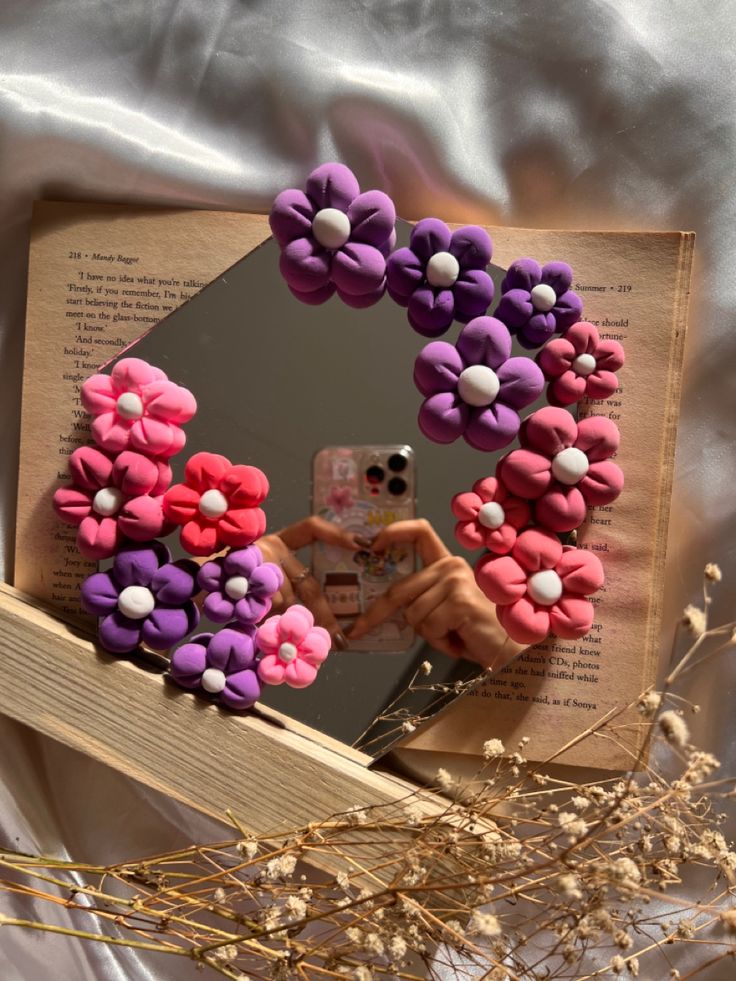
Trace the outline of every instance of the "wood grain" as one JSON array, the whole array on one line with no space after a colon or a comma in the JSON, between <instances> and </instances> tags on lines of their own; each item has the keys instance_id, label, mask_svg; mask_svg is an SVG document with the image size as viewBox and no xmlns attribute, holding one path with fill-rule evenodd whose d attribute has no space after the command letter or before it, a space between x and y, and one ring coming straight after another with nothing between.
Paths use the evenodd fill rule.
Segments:
<instances>
[{"instance_id":1,"label":"wood grain","mask_svg":"<svg viewBox=\"0 0 736 981\"><path fill-rule=\"evenodd\" d=\"M0 712L216 819L224 819L228 807L253 834L286 830L352 807L393 802L415 791L415 786L398 778L367 769L357 754L345 755L300 733L252 715L234 716L169 685L162 676L102 654L83 631L54 617L36 602L5 584L0 585ZM345 863L338 857L321 854L308 860L329 872L338 871ZM429 810L434 808L429 795L424 799Z\"/></svg>"}]
</instances>

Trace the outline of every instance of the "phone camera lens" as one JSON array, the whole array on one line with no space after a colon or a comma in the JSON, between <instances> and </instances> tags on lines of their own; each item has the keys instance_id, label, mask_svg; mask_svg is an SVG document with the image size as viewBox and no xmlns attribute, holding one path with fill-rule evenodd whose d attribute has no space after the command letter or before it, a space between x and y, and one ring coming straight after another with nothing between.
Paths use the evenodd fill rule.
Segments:
<instances>
[{"instance_id":1,"label":"phone camera lens","mask_svg":"<svg viewBox=\"0 0 736 981\"><path fill-rule=\"evenodd\" d=\"M395 473L399 473L404 471L408 462L407 457L402 453L393 453L388 460L388 469Z\"/></svg>"},{"instance_id":2,"label":"phone camera lens","mask_svg":"<svg viewBox=\"0 0 736 981\"><path fill-rule=\"evenodd\" d=\"M392 477L387 484L389 493L397 497L402 496L406 493L407 487L406 481L400 477Z\"/></svg>"},{"instance_id":3,"label":"phone camera lens","mask_svg":"<svg viewBox=\"0 0 736 981\"><path fill-rule=\"evenodd\" d=\"M377 485L383 482L385 475L383 468L377 465L372 465L366 469L366 478L369 484Z\"/></svg>"}]
</instances>

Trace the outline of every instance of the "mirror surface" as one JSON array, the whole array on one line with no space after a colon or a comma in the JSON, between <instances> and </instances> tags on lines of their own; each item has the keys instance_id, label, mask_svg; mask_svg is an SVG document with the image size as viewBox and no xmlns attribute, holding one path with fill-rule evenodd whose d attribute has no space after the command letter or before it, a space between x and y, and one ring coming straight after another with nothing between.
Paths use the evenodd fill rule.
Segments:
<instances>
[{"instance_id":1,"label":"mirror surface","mask_svg":"<svg viewBox=\"0 0 736 981\"><path fill-rule=\"evenodd\" d=\"M172 380L192 390L198 402L197 416L186 426L187 446L172 462L175 483L182 479L185 460L201 450L224 454L234 463L256 465L266 473L272 488L264 505L270 534L317 511L345 519L351 531L362 524L390 520L392 504L387 471L374 508L366 471L371 464L386 467L391 454L403 451L409 461L405 491L398 495L395 517L409 516L415 503L416 516L427 518L450 550L473 562L478 555L464 552L454 540L450 500L455 493L470 489L476 479L493 474L500 453L479 453L461 440L443 447L428 441L418 429L417 414L422 398L411 379L416 355L429 340L412 331L404 309L387 297L368 309L354 310L334 298L320 306L308 306L293 298L279 272L279 249L270 238L125 351L121 357L139 357L163 369ZM393 631L372 640L373 649L332 651L311 687L297 691L286 686L264 686L260 702L348 744L356 745L376 757L403 734L396 718L375 721L390 707L412 716L433 714L454 696L431 688L477 678L481 669L468 661L451 659L394 625ZM335 571L327 583L332 598L348 619L390 584L391 576L410 570L412 555L398 556L398 567L353 566L350 555L321 551L317 563L323 571L332 561ZM431 675L417 679L417 690L405 690L424 660L432 664ZM354 460L356 474L330 448L369 448L341 454ZM397 222L398 245L407 244L411 225ZM165 539L176 558L183 556L177 533ZM443 339L453 344L462 325L454 323ZM503 271L491 266L497 294ZM203 618L197 632L219 629ZM309 549L298 554L305 565L313 565ZM514 344L514 353L529 356ZM315 467L319 476L312 492Z\"/></svg>"}]
</instances>

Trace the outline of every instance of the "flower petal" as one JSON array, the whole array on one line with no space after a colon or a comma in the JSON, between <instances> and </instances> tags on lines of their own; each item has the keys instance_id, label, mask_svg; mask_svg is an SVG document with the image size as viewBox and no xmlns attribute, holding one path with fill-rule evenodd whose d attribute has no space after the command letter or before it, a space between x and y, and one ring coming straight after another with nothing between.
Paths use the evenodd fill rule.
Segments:
<instances>
[{"instance_id":1,"label":"flower petal","mask_svg":"<svg viewBox=\"0 0 736 981\"><path fill-rule=\"evenodd\" d=\"M491 452L506 447L515 437L519 430L520 420L516 410L497 400L491 406L470 409L469 416L464 435L466 442L474 448L486 452Z\"/></svg>"},{"instance_id":2,"label":"flower petal","mask_svg":"<svg viewBox=\"0 0 736 981\"><path fill-rule=\"evenodd\" d=\"M396 211L392 200L384 192L377 190L371 190L358 195L347 208L347 213L351 226L351 241L367 244L379 248L390 238L396 222Z\"/></svg>"},{"instance_id":3,"label":"flower petal","mask_svg":"<svg viewBox=\"0 0 736 981\"><path fill-rule=\"evenodd\" d=\"M268 655L275 654L280 644L280 630L279 626L281 617L280 615L275 615L266 620L258 628L256 632L256 644L258 648Z\"/></svg>"},{"instance_id":4,"label":"flower petal","mask_svg":"<svg viewBox=\"0 0 736 981\"><path fill-rule=\"evenodd\" d=\"M196 688L200 686L202 675L207 666L207 645L213 635L206 633L194 637L187 643L180 646L172 654L170 663L169 672L173 680L182 687L189 688Z\"/></svg>"},{"instance_id":5,"label":"flower petal","mask_svg":"<svg viewBox=\"0 0 736 981\"><path fill-rule=\"evenodd\" d=\"M449 289L436 289L430 286L422 285L415 290L408 301L408 318L412 328L423 336L434 337L442 335L449 327L453 321L455 310L455 301L453 291Z\"/></svg>"},{"instance_id":6,"label":"flower petal","mask_svg":"<svg viewBox=\"0 0 736 981\"><path fill-rule=\"evenodd\" d=\"M83 520L79 526L76 540L78 549L82 555L89 559L100 560L112 557L117 551L122 539L122 531L116 518L91 515Z\"/></svg>"},{"instance_id":7,"label":"flower petal","mask_svg":"<svg viewBox=\"0 0 736 981\"><path fill-rule=\"evenodd\" d=\"M232 576L244 576L249 579L263 562L263 556L259 546L251 545L246 547L230 550L222 561L222 580Z\"/></svg>"},{"instance_id":8,"label":"flower petal","mask_svg":"<svg viewBox=\"0 0 736 981\"><path fill-rule=\"evenodd\" d=\"M568 532L580 526L586 518L586 503L580 485L572 486L565 486L553 481L550 487L537 501L535 507L535 517L539 524L557 533Z\"/></svg>"},{"instance_id":9,"label":"flower petal","mask_svg":"<svg viewBox=\"0 0 736 981\"><path fill-rule=\"evenodd\" d=\"M533 500L539 498L547 489L552 481L551 466L549 457L524 449L510 451L499 463L497 472L506 487L514 494L525 499Z\"/></svg>"},{"instance_id":10,"label":"flower petal","mask_svg":"<svg viewBox=\"0 0 736 981\"><path fill-rule=\"evenodd\" d=\"M476 520L481 506L484 502L478 494L474 492L462 492L453 497L451 503L451 509L453 514L460 520L466 522L471 522Z\"/></svg>"},{"instance_id":11,"label":"flower petal","mask_svg":"<svg viewBox=\"0 0 736 981\"><path fill-rule=\"evenodd\" d=\"M155 541L142 545L126 545L120 550L113 563L112 572L115 581L121 589L131 585L143 585L148 587L160 566L171 561L171 555L168 549L162 542Z\"/></svg>"},{"instance_id":12,"label":"flower petal","mask_svg":"<svg viewBox=\"0 0 736 981\"><path fill-rule=\"evenodd\" d=\"M313 666L317 666L324 662L330 651L332 644L332 638L328 631L324 628L320 626L314 626L303 639L299 645L299 653L301 658L309 664Z\"/></svg>"},{"instance_id":13,"label":"flower petal","mask_svg":"<svg viewBox=\"0 0 736 981\"><path fill-rule=\"evenodd\" d=\"M517 561L510 555L495 557L486 555L481 557L475 565L475 578L480 589L491 601L501 606L515 602L526 594L527 584L527 573Z\"/></svg>"},{"instance_id":14,"label":"flower petal","mask_svg":"<svg viewBox=\"0 0 736 981\"><path fill-rule=\"evenodd\" d=\"M273 236L282 248L295 239L310 237L315 210L305 193L299 189L292 188L284 190L278 194L273 203L269 217L269 223Z\"/></svg>"},{"instance_id":15,"label":"flower petal","mask_svg":"<svg viewBox=\"0 0 736 981\"><path fill-rule=\"evenodd\" d=\"M591 595L597 591L604 585L605 577L602 564L597 555L585 549L566 547L561 558L556 567L556 571L562 580L565 591L585 596Z\"/></svg>"},{"instance_id":16,"label":"flower petal","mask_svg":"<svg viewBox=\"0 0 736 981\"><path fill-rule=\"evenodd\" d=\"M500 320L512 331L518 331L527 324L534 311L528 291L519 289L512 289L503 294L494 313L495 317Z\"/></svg>"},{"instance_id":17,"label":"flower petal","mask_svg":"<svg viewBox=\"0 0 736 981\"><path fill-rule=\"evenodd\" d=\"M573 272L571 267L567 263L559 261L554 261L544 265L541 271L541 282L552 287L556 295L559 297L565 293L569 288L572 282Z\"/></svg>"},{"instance_id":18,"label":"flower petal","mask_svg":"<svg viewBox=\"0 0 736 981\"><path fill-rule=\"evenodd\" d=\"M316 210L327 208L333 208L347 212L348 206L360 193L359 185L356 177L348 167L338 162L330 162L321 165L311 172L306 181L306 193Z\"/></svg>"},{"instance_id":19,"label":"flower petal","mask_svg":"<svg viewBox=\"0 0 736 981\"><path fill-rule=\"evenodd\" d=\"M94 492L102 488L110 486L113 482L113 460L109 455L92 446L82 446L73 452L69 459L69 471L72 481L76 488L81 488Z\"/></svg>"},{"instance_id":20,"label":"flower petal","mask_svg":"<svg viewBox=\"0 0 736 981\"><path fill-rule=\"evenodd\" d=\"M161 380L146 386L142 391L142 398L146 411L156 418L179 425L190 421L196 413L197 405L195 398L189 390L184 387L171 382Z\"/></svg>"},{"instance_id":21,"label":"flower petal","mask_svg":"<svg viewBox=\"0 0 736 981\"><path fill-rule=\"evenodd\" d=\"M603 340L597 347L595 354L597 361L598 371L602 370L614 372L618 371L623 365L625 361L624 349L616 340Z\"/></svg>"},{"instance_id":22,"label":"flower petal","mask_svg":"<svg viewBox=\"0 0 736 981\"><path fill-rule=\"evenodd\" d=\"M229 469L220 482L219 488L224 493L228 500L231 508L235 509L256 507L264 501L269 491L269 483L265 474L257 467L246 465L236 465Z\"/></svg>"},{"instance_id":23,"label":"flower petal","mask_svg":"<svg viewBox=\"0 0 736 981\"><path fill-rule=\"evenodd\" d=\"M620 437L618 428L612 420L605 416L593 415L580 420L577 427L577 438L573 444L584 452L590 461L595 462L606 460L616 453L619 447Z\"/></svg>"},{"instance_id":24,"label":"flower petal","mask_svg":"<svg viewBox=\"0 0 736 981\"><path fill-rule=\"evenodd\" d=\"M382 253L374 246L357 242L349 242L334 254L331 270L331 278L338 290L347 294L360 296L365 294L372 293L384 285L386 273L386 260Z\"/></svg>"},{"instance_id":25,"label":"flower petal","mask_svg":"<svg viewBox=\"0 0 736 981\"><path fill-rule=\"evenodd\" d=\"M195 518L199 513L199 504L201 492L190 487L185 484L177 484L169 488L163 496L163 509L165 516L176 524L182 524Z\"/></svg>"},{"instance_id":26,"label":"flower petal","mask_svg":"<svg viewBox=\"0 0 736 981\"><path fill-rule=\"evenodd\" d=\"M574 353L573 357L583 354L590 354L595 356L600 343L600 338L597 328L589 322L582 321L574 324L567 330L564 336L564 340L573 348ZM557 339L557 344L563 339Z\"/></svg>"},{"instance_id":27,"label":"flower petal","mask_svg":"<svg viewBox=\"0 0 736 981\"><path fill-rule=\"evenodd\" d=\"M493 279L483 270L475 269L469 269L461 272L452 289L455 301L455 317L461 322L465 323L474 318L485 314L493 299L494 291Z\"/></svg>"},{"instance_id":28,"label":"flower petal","mask_svg":"<svg viewBox=\"0 0 736 981\"><path fill-rule=\"evenodd\" d=\"M571 370L572 363L576 356L581 352L576 350L576 346L572 343L572 339L567 335L563 338L555 338L547 342L537 355L537 362L547 378L557 378Z\"/></svg>"},{"instance_id":29,"label":"flower petal","mask_svg":"<svg viewBox=\"0 0 736 981\"><path fill-rule=\"evenodd\" d=\"M138 542L144 542L167 533L171 529L171 525L167 520L163 511L163 498L146 495L142 495L129 500L124 504L116 517L120 530L126 537Z\"/></svg>"},{"instance_id":30,"label":"flower petal","mask_svg":"<svg viewBox=\"0 0 736 981\"><path fill-rule=\"evenodd\" d=\"M119 420L114 411L100 413L94 420L91 427L92 437L99 446L112 453L119 453L127 448L130 440L130 431L132 423Z\"/></svg>"},{"instance_id":31,"label":"flower petal","mask_svg":"<svg viewBox=\"0 0 736 981\"><path fill-rule=\"evenodd\" d=\"M560 639L576 639L582 637L591 629L594 618L594 607L590 601L576 597L563 596L560 601L550 609L550 628Z\"/></svg>"},{"instance_id":32,"label":"flower petal","mask_svg":"<svg viewBox=\"0 0 736 981\"><path fill-rule=\"evenodd\" d=\"M283 574L279 566L273 563L267 562L255 569L250 579L252 590L260 596L272 596L280 589L283 584Z\"/></svg>"},{"instance_id":33,"label":"flower petal","mask_svg":"<svg viewBox=\"0 0 736 981\"><path fill-rule=\"evenodd\" d=\"M402 247L391 254L387 259L386 268L387 286L389 293L394 300L402 305L406 305L411 294L424 282L424 265L411 249Z\"/></svg>"},{"instance_id":34,"label":"flower petal","mask_svg":"<svg viewBox=\"0 0 736 981\"><path fill-rule=\"evenodd\" d=\"M587 378L586 394L592 399L607 399L618 389L619 383L616 374L599 368Z\"/></svg>"},{"instance_id":35,"label":"flower petal","mask_svg":"<svg viewBox=\"0 0 736 981\"><path fill-rule=\"evenodd\" d=\"M454 534L456 539L461 546L469 550L474 550L485 547L485 538L484 531L476 520L465 520L457 523L454 528Z\"/></svg>"},{"instance_id":36,"label":"flower petal","mask_svg":"<svg viewBox=\"0 0 736 981\"><path fill-rule=\"evenodd\" d=\"M542 268L533 258L520 258L512 263L507 270L501 288L503 293L515 290L522 290L528 293L541 282Z\"/></svg>"},{"instance_id":37,"label":"flower petal","mask_svg":"<svg viewBox=\"0 0 736 981\"><path fill-rule=\"evenodd\" d=\"M556 330L560 331L564 331L578 321L579 321L582 314L583 306L582 300L574 291L569 290L561 296L559 296L556 304L553 310L556 322Z\"/></svg>"},{"instance_id":38,"label":"flower petal","mask_svg":"<svg viewBox=\"0 0 736 981\"><path fill-rule=\"evenodd\" d=\"M416 359L414 369L414 382L421 393L426 396L430 396L440 393L455 393L459 377L464 367L463 360L454 345L440 341L430 343L423 348Z\"/></svg>"},{"instance_id":39,"label":"flower petal","mask_svg":"<svg viewBox=\"0 0 736 981\"><path fill-rule=\"evenodd\" d=\"M470 414L469 408L453 392L441 392L427 398L419 409L418 424L422 432L428 439L441 444L451 443L461 436L465 430Z\"/></svg>"},{"instance_id":40,"label":"flower petal","mask_svg":"<svg viewBox=\"0 0 736 981\"><path fill-rule=\"evenodd\" d=\"M258 663L257 668L258 676L263 683L270 685L279 685L284 683L284 678L285 664L274 654L265 654Z\"/></svg>"},{"instance_id":41,"label":"flower petal","mask_svg":"<svg viewBox=\"0 0 736 981\"><path fill-rule=\"evenodd\" d=\"M455 230L452 234L448 251L458 259L461 269L472 269L479 270L484 269L490 261L492 254L492 243L489 235L482 227L475 225L469 225Z\"/></svg>"},{"instance_id":42,"label":"flower petal","mask_svg":"<svg viewBox=\"0 0 736 981\"><path fill-rule=\"evenodd\" d=\"M115 364L111 372L111 378L114 390L118 393L130 391L139 393L144 386L159 380L167 380L166 374L160 369L139 358L131 357L122 359Z\"/></svg>"},{"instance_id":43,"label":"flower petal","mask_svg":"<svg viewBox=\"0 0 736 981\"><path fill-rule=\"evenodd\" d=\"M288 641L299 647L314 625L314 618L312 614L306 607L296 604L290 607L281 615L278 625L280 642Z\"/></svg>"},{"instance_id":44,"label":"flower petal","mask_svg":"<svg viewBox=\"0 0 736 981\"><path fill-rule=\"evenodd\" d=\"M185 523L180 531L180 542L183 548L190 554L200 556L208 556L217 551L220 546L220 540L218 536L218 527L198 514L192 520Z\"/></svg>"},{"instance_id":45,"label":"flower petal","mask_svg":"<svg viewBox=\"0 0 736 981\"><path fill-rule=\"evenodd\" d=\"M410 248L425 266L431 257L436 253L449 251L452 237L449 229L445 223L438 218L423 218L413 227L410 237Z\"/></svg>"},{"instance_id":46,"label":"flower petal","mask_svg":"<svg viewBox=\"0 0 736 981\"><path fill-rule=\"evenodd\" d=\"M266 516L261 508L244 508L242 509L229 509L218 522L218 534L221 541L227 545L239 547L251 544L265 533L266 527Z\"/></svg>"},{"instance_id":47,"label":"flower petal","mask_svg":"<svg viewBox=\"0 0 736 981\"><path fill-rule=\"evenodd\" d=\"M503 403L516 409L520 409L532 404L541 394L544 387L544 376L537 364L529 358L521 357L514 357L509 359L497 369L497 375L500 385L497 401Z\"/></svg>"},{"instance_id":48,"label":"flower petal","mask_svg":"<svg viewBox=\"0 0 736 981\"><path fill-rule=\"evenodd\" d=\"M519 535L513 548L512 555L523 569L529 574L533 574L541 570L554 569L561 559L563 552L563 546L557 537L549 532L533 528L525 531Z\"/></svg>"},{"instance_id":49,"label":"flower petal","mask_svg":"<svg viewBox=\"0 0 736 981\"><path fill-rule=\"evenodd\" d=\"M500 623L511 639L518 643L530 645L541 642L546 638L550 630L550 615L547 608L538 606L525 597L510 605L501 607L496 611Z\"/></svg>"},{"instance_id":50,"label":"flower petal","mask_svg":"<svg viewBox=\"0 0 736 981\"><path fill-rule=\"evenodd\" d=\"M81 585L81 604L86 612L95 616L104 616L111 613L117 609L117 604L119 589L108 572L97 572L87 577Z\"/></svg>"},{"instance_id":51,"label":"flower petal","mask_svg":"<svg viewBox=\"0 0 736 981\"><path fill-rule=\"evenodd\" d=\"M279 266L281 274L291 288L306 293L324 289L330 282L331 256L311 238L300 238L289 243L281 252Z\"/></svg>"},{"instance_id":52,"label":"flower petal","mask_svg":"<svg viewBox=\"0 0 736 981\"><path fill-rule=\"evenodd\" d=\"M185 468L185 483L201 494L210 489L216 489L220 487L221 482L231 468L231 463L224 455L204 451L194 454L187 462Z\"/></svg>"},{"instance_id":53,"label":"flower petal","mask_svg":"<svg viewBox=\"0 0 736 981\"><path fill-rule=\"evenodd\" d=\"M373 305L381 299L385 291L385 281L378 288L369 292L358 294L350 294L338 288L337 287L336 292L341 301L352 308L357 309L364 309Z\"/></svg>"},{"instance_id":54,"label":"flower petal","mask_svg":"<svg viewBox=\"0 0 736 981\"><path fill-rule=\"evenodd\" d=\"M544 313L540 312L533 312L529 319L518 331L518 340L520 345L527 349L534 349L547 342L557 328L557 321L553 312Z\"/></svg>"},{"instance_id":55,"label":"flower petal","mask_svg":"<svg viewBox=\"0 0 736 981\"><path fill-rule=\"evenodd\" d=\"M127 654L137 649L140 643L141 631L141 621L128 619L117 610L103 619L99 626L98 633L101 646L108 652L118 654Z\"/></svg>"},{"instance_id":56,"label":"flower petal","mask_svg":"<svg viewBox=\"0 0 736 981\"><path fill-rule=\"evenodd\" d=\"M299 290L290 285L289 286L290 291L299 301L309 305L319 305L327 301L336 293L335 285L329 282L323 286L309 292Z\"/></svg>"},{"instance_id":57,"label":"flower petal","mask_svg":"<svg viewBox=\"0 0 736 981\"><path fill-rule=\"evenodd\" d=\"M114 389L112 379L106 374L96 374L85 380L81 387L80 394L80 399L85 410L92 415L98 415L104 412L114 412L118 394Z\"/></svg>"},{"instance_id":58,"label":"flower petal","mask_svg":"<svg viewBox=\"0 0 736 981\"><path fill-rule=\"evenodd\" d=\"M56 489L52 500L55 513L62 521L70 525L79 526L84 519L91 515L92 507L92 495L88 492L72 486L64 486Z\"/></svg>"},{"instance_id":59,"label":"flower petal","mask_svg":"<svg viewBox=\"0 0 736 981\"><path fill-rule=\"evenodd\" d=\"M481 316L473 319L463 327L458 337L456 346L465 366L481 364L496 371L510 357L512 345L511 335L505 325L498 319L488 316Z\"/></svg>"},{"instance_id":60,"label":"flower petal","mask_svg":"<svg viewBox=\"0 0 736 981\"><path fill-rule=\"evenodd\" d=\"M255 660L256 652L253 630L241 630L230 627L226 627L215 634L209 644L207 656L208 666L216 667L227 674L248 669L252 666Z\"/></svg>"},{"instance_id":61,"label":"flower petal","mask_svg":"<svg viewBox=\"0 0 736 981\"><path fill-rule=\"evenodd\" d=\"M317 667L310 664L303 658L298 657L286 665L284 673L284 679L289 686L298 689L306 687L312 684L316 678L317 674Z\"/></svg>"},{"instance_id":62,"label":"flower petal","mask_svg":"<svg viewBox=\"0 0 736 981\"><path fill-rule=\"evenodd\" d=\"M571 371L567 371L558 378L554 379L548 391L548 398L550 403L562 406L569 406L578 402L588 394L593 397L589 391L591 375L588 379Z\"/></svg>"},{"instance_id":63,"label":"flower petal","mask_svg":"<svg viewBox=\"0 0 736 981\"><path fill-rule=\"evenodd\" d=\"M209 593L203 603L203 611L206 617L211 621L215 623L224 623L233 619L235 612L236 605L229 597L218 590Z\"/></svg>"},{"instance_id":64,"label":"flower petal","mask_svg":"<svg viewBox=\"0 0 736 981\"><path fill-rule=\"evenodd\" d=\"M155 650L165 650L181 640L196 627L199 621L199 610L191 601L180 607L158 607L142 622L141 637L144 642Z\"/></svg>"},{"instance_id":65,"label":"flower petal","mask_svg":"<svg viewBox=\"0 0 736 981\"><path fill-rule=\"evenodd\" d=\"M579 482L578 486L585 500L589 506L609 505L620 495L624 485L624 475L620 468L611 461L603 461L591 464L585 477Z\"/></svg>"},{"instance_id":66,"label":"flower petal","mask_svg":"<svg viewBox=\"0 0 736 981\"><path fill-rule=\"evenodd\" d=\"M111 466L111 476L114 483L125 495L133 497L150 494L161 482L161 473L157 463L140 453L127 450L119 454ZM99 486L108 486L110 481L107 481Z\"/></svg>"},{"instance_id":67,"label":"flower petal","mask_svg":"<svg viewBox=\"0 0 736 981\"><path fill-rule=\"evenodd\" d=\"M169 422L146 415L134 421L130 429L130 444L133 449L151 456L160 456L168 458L176 452L174 440L175 425Z\"/></svg>"},{"instance_id":68,"label":"flower petal","mask_svg":"<svg viewBox=\"0 0 736 981\"><path fill-rule=\"evenodd\" d=\"M520 441L524 448L531 449L551 459L564 449L574 445L578 436L578 426L571 414L563 409L555 407L543 407L532 414L525 421L520 434Z\"/></svg>"},{"instance_id":69,"label":"flower petal","mask_svg":"<svg viewBox=\"0 0 736 981\"><path fill-rule=\"evenodd\" d=\"M219 701L231 710L245 710L255 704L261 693L261 685L257 673L253 668L233 673L228 675L225 687L219 696Z\"/></svg>"},{"instance_id":70,"label":"flower petal","mask_svg":"<svg viewBox=\"0 0 736 981\"><path fill-rule=\"evenodd\" d=\"M154 575L151 582L151 587L157 602L169 605L180 605L191 599L198 592L197 579L198 566L195 562L188 560L179 560L161 566Z\"/></svg>"}]
</instances>

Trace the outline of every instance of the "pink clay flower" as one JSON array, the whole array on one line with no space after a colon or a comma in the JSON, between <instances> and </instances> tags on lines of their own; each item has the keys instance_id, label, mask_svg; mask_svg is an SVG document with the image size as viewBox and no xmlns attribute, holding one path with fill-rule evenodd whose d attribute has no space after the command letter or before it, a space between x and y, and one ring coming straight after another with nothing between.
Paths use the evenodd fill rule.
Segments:
<instances>
[{"instance_id":1,"label":"pink clay flower","mask_svg":"<svg viewBox=\"0 0 736 981\"><path fill-rule=\"evenodd\" d=\"M142 543L166 534L171 528L164 517L161 497L171 481L171 469L164 461L151 459L131 451L124 451L114 458L93 446L84 446L76 449L68 461L72 484L58 488L53 497L54 508L61 521L78 527L77 545L81 554L90 559L103 560L115 554L125 538Z\"/></svg>"},{"instance_id":2,"label":"pink clay flower","mask_svg":"<svg viewBox=\"0 0 736 981\"><path fill-rule=\"evenodd\" d=\"M530 508L527 502L511 495L500 480L492 476L475 481L472 491L456 494L451 501L452 512L459 520L454 529L455 537L462 546L468 549L486 548L499 555L507 554L515 543L518 531L530 521Z\"/></svg>"},{"instance_id":3,"label":"pink clay flower","mask_svg":"<svg viewBox=\"0 0 736 981\"><path fill-rule=\"evenodd\" d=\"M153 457L171 457L183 448L186 438L181 426L192 418L196 411L196 402L193 395L185 388L170 382L163 371L138 358L124 358L114 366L110 375L95 374L82 384L81 397L83 406L94 418L92 425L92 437L103 449L116 453L129 448Z\"/></svg>"},{"instance_id":4,"label":"pink clay flower","mask_svg":"<svg viewBox=\"0 0 736 981\"><path fill-rule=\"evenodd\" d=\"M577 639L591 630L594 614L593 605L587 597L600 589L604 583L603 567L597 555L582 549L562 545L558 538L549 532L537 529L528 529L519 535L510 555L497 557L483 556L475 566L476 581L487 597L496 604L499 621L513 641L524 644L538 644L551 632L564 639Z\"/></svg>"},{"instance_id":5,"label":"pink clay flower","mask_svg":"<svg viewBox=\"0 0 736 981\"><path fill-rule=\"evenodd\" d=\"M583 524L588 506L608 505L617 498L623 487L624 479L622 470L609 459L619 448L619 432L614 422L604 416L589 416L577 423L570 413L559 407L544 407L527 418L521 428L519 436L522 449L513 450L499 462L497 474L511 493L528 500L535 500L535 516L537 523L557 533L569 531Z\"/></svg>"},{"instance_id":6,"label":"pink clay flower","mask_svg":"<svg viewBox=\"0 0 736 981\"><path fill-rule=\"evenodd\" d=\"M256 643L264 654L258 664L258 676L265 684L278 685L284 683L294 688L303 688L312 684L316 677L319 667L330 652L331 638L328 630L315 625L312 613L301 605L292 605L283 614L270 617L257 630Z\"/></svg>"},{"instance_id":7,"label":"pink clay flower","mask_svg":"<svg viewBox=\"0 0 736 981\"><path fill-rule=\"evenodd\" d=\"M624 349L616 340L601 340L596 327L588 322L580 322L570 327L563 337L552 339L542 348L536 359L549 382L548 399L552 404L571 405L585 398L593 400L607 399L615 392L619 385L616 373L624 364Z\"/></svg>"}]
</instances>

